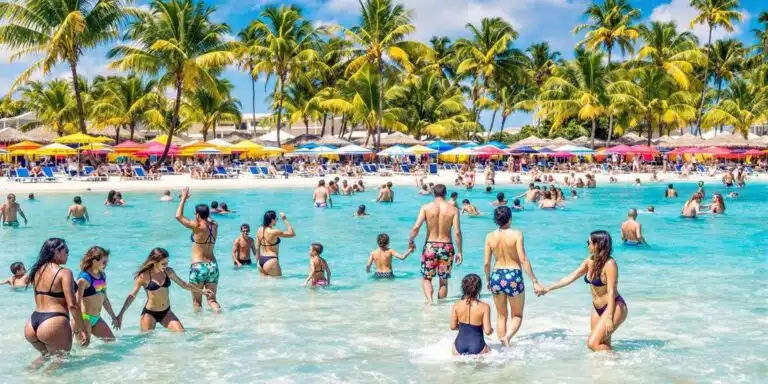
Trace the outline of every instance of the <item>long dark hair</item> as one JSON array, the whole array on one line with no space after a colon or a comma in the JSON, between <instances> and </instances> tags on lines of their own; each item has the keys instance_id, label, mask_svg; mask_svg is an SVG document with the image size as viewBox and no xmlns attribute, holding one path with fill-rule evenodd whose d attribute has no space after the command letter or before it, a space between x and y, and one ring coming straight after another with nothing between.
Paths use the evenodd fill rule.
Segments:
<instances>
[{"instance_id":1,"label":"long dark hair","mask_svg":"<svg viewBox=\"0 0 768 384\"><path fill-rule=\"evenodd\" d=\"M468 274L463 278L461 283L462 291L462 300L465 300L469 305L472 300L478 300L480 294L482 282L481 278L476 274Z\"/></svg>"},{"instance_id":2,"label":"long dark hair","mask_svg":"<svg viewBox=\"0 0 768 384\"><path fill-rule=\"evenodd\" d=\"M41 248L37 259L30 269L28 273L29 278L28 283L34 286L36 275L40 268L49 262L53 262L56 252L67 246L65 241L60 238L50 238L44 242Z\"/></svg>"},{"instance_id":3,"label":"long dark hair","mask_svg":"<svg viewBox=\"0 0 768 384\"><path fill-rule=\"evenodd\" d=\"M511 219L512 214L511 209L507 206L498 206L494 212L494 222L500 227L505 225L509 223Z\"/></svg>"},{"instance_id":4,"label":"long dark hair","mask_svg":"<svg viewBox=\"0 0 768 384\"><path fill-rule=\"evenodd\" d=\"M169 254L167 250L158 247L153 249L149 254L146 260L142 264L135 274L136 279L137 278L144 273L151 270L158 263L165 259L169 258Z\"/></svg>"},{"instance_id":5,"label":"long dark hair","mask_svg":"<svg viewBox=\"0 0 768 384\"><path fill-rule=\"evenodd\" d=\"M264 215L263 218L263 222L262 226L265 227L269 227L274 220L276 220L277 216L276 212L272 210L268 210Z\"/></svg>"},{"instance_id":6,"label":"long dark hair","mask_svg":"<svg viewBox=\"0 0 768 384\"><path fill-rule=\"evenodd\" d=\"M610 235L607 231L601 230L591 232L590 237L590 241L594 247L594 252L591 256L593 262L588 273L590 280L600 276L602 273L603 268L612 255L612 240Z\"/></svg>"},{"instance_id":7,"label":"long dark hair","mask_svg":"<svg viewBox=\"0 0 768 384\"><path fill-rule=\"evenodd\" d=\"M113 204L115 203L115 199L116 191L114 190L110 190L108 193L107 197L107 201L109 204Z\"/></svg>"}]
</instances>

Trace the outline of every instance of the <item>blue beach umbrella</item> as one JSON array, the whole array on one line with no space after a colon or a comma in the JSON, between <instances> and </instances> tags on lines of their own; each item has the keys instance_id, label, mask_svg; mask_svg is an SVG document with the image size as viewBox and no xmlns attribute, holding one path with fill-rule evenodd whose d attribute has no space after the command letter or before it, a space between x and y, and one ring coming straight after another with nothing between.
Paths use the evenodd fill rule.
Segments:
<instances>
[{"instance_id":1,"label":"blue beach umbrella","mask_svg":"<svg viewBox=\"0 0 768 384\"><path fill-rule=\"evenodd\" d=\"M427 147L436 150L440 153L448 151L454 149L455 147L449 144L439 140L427 145Z\"/></svg>"},{"instance_id":2,"label":"blue beach umbrella","mask_svg":"<svg viewBox=\"0 0 768 384\"><path fill-rule=\"evenodd\" d=\"M460 146L460 148L468 148L470 149L478 146L478 144L474 142L469 142Z\"/></svg>"},{"instance_id":3,"label":"blue beach umbrella","mask_svg":"<svg viewBox=\"0 0 768 384\"><path fill-rule=\"evenodd\" d=\"M491 145L495 147L500 149L504 149L508 148L508 146L498 141L491 141L487 143L487 145Z\"/></svg>"},{"instance_id":4,"label":"blue beach umbrella","mask_svg":"<svg viewBox=\"0 0 768 384\"><path fill-rule=\"evenodd\" d=\"M534 154L540 152L530 146L523 146L517 148L511 149L506 152L510 153Z\"/></svg>"},{"instance_id":5,"label":"blue beach umbrella","mask_svg":"<svg viewBox=\"0 0 768 384\"><path fill-rule=\"evenodd\" d=\"M319 144L313 142L309 142L298 146L297 149L313 149L319 146Z\"/></svg>"}]
</instances>

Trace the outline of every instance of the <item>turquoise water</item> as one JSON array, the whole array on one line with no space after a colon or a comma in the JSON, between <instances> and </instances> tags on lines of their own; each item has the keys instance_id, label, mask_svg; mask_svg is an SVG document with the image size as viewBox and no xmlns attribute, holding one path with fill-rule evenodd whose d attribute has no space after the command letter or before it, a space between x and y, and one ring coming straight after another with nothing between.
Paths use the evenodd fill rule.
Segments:
<instances>
[{"instance_id":1,"label":"turquoise water","mask_svg":"<svg viewBox=\"0 0 768 384\"><path fill-rule=\"evenodd\" d=\"M453 358L450 347L456 334L449 330L450 309L463 275L472 272L482 275L482 248L485 234L495 228L490 218L463 218L465 264L455 269L447 302L426 306L420 289L419 254L395 264L396 282L374 282L365 272L365 262L379 232L389 232L394 250L405 251L408 233L421 203L429 200L409 188L398 188L394 205L375 205L375 191L351 197L335 197L336 208L324 210L310 208L311 189L301 189L192 192L188 215L194 203L221 200L240 213L221 218L216 251L222 268L219 295L224 314L192 313L190 295L175 285L171 290L172 307L188 331L177 335L160 328L150 335L138 334L139 315L145 298L143 291L125 316L118 342L107 344L95 340L88 349L75 348L70 363L50 374L25 371L37 354L23 337L24 325L33 309L32 291L0 290L4 310L0 311L0 382L18 382L40 377L52 382L180 381L241 382L463 382L661 382L761 382L768 376L768 264L767 185L751 184L738 200L726 199L727 215L685 221L678 217L684 199L663 200L664 185L610 186L584 191L561 212L530 210L513 215L513 225L525 232L527 250L539 280L548 285L573 270L584 257L588 232L607 228L616 239L627 208L655 205L659 213L640 215L651 249L616 246L615 254L620 270L619 290L629 305L629 318L614 336L614 354L592 354L586 347L591 307L589 288L581 281L539 299L527 292L525 319L511 349L502 349L495 336L487 338L493 353L480 358ZM112 250L108 273L108 294L117 311L131 288L131 275L154 246L166 247L171 253L170 265L186 280L190 253L189 232L174 220L175 203L159 203L159 194L127 193L128 207L103 207L104 194L83 194L93 224L76 228L63 221L72 195L40 195L37 202L20 201L31 222L26 228L0 230L0 266L4 272L12 261L22 260L29 268L45 238L55 236L66 238L71 250L68 266L75 269L87 247L97 244ZM232 241L244 221L256 230L266 209L286 212L298 235L281 243L282 279L262 278L255 269L235 270L230 266ZM312 242L322 242L333 273L333 288L316 291L301 288L308 266L307 247ZM460 200L467 197L484 212L489 212L491 196L479 191L460 191ZM358 220L351 216L358 204L367 204L371 217ZM691 195L694 184L677 184L681 196ZM509 195L523 192L523 186L500 187ZM707 185L708 194L724 190L718 185ZM423 241L424 228L416 243Z\"/></svg>"}]
</instances>

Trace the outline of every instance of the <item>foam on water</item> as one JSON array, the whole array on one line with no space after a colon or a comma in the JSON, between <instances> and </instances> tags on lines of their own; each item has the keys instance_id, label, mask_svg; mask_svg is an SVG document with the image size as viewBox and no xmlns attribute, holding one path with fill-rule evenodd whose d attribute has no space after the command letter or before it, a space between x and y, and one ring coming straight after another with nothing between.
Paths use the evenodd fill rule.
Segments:
<instances>
[{"instance_id":1,"label":"foam on water","mask_svg":"<svg viewBox=\"0 0 768 384\"><path fill-rule=\"evenodd\" d=\"M404 262L394 261L396 281L375 281L365 273L365 263L379 232L390 234L392 248L402 252L420 204L429 200L409 188L396 188L396 203L389 205L372 204L373 191L351 197L335 197L333 209L322 210L309 207L311 190L301 188L257 191L193 192L191 204L223 199L237 214L216 217L221 227L216 249L221 271L219 298L225 311L220 316L192 311L189 294L175 285L171 290L172 308L188 330L180 335L161 330L145 336L138 333L138 319L144 300L143 293L126 314L116 343L93 342L88 349L75 348L71 360L54 373L28 372L24 369L37 355L23 338L23 327L34 307L31 291L3 291L4 310L0 312L0 339L4 356L0 363L0 382L34 381L69 382L95 380L106 383L164 379L172 381L299 383L308 381L381 383L470 382L717 382L740 383L761 382L768 372L768 286L766 282L768 243L766 185L750 184L739 199L726 199L727 215L686 221L678 217L684 199L663 199L664 184L635 187L614 185L579 192L580 199L568 202L566 209L550 212L533 209L514 214L513 225L525 232L527 250L540 281L546 285L571 272L586 255L585 242L590 230L608 229L618 243L619 227L629 207L655 206L658 213L639 216L652 248L614 246L620 270L619 290L628 303L630 316L613 337L615 352L592 354L586 347L591 306L588 288L581 281L539 299L528 291L523 325L509 348L503 348L495 335L486 338L492 352L480 357L454 357L450 351L456 334L448 329L452 301L459 297L460 279L466 273L481 273L484 235L495 228L489 216L463 221L465 264L455 269L447 301L426 307L421 291L418 252ZM187 277L190 247L188 231L174 220L175 204L159 203L157 194L128 194L129 207L104 207L102 194L84 194L94 223L76 228L63 220L72 195L40 195L37 202L20 201L31 222L28 227L0 230L0 269L19 259L29 267L45 238L56 236L65 238L72 249L68 266L75 269L86 248L97 243L112 251L108 272L109 297L117 310L132 287L132 274L153 247L162 246L171 252L170 264L183 279ZM231 245L241 223L248 222L255 233L267 208L286 212L298 235L281 243L281 264L286 277L279 279L261 278L253 267L235 271L230 262ZM333 273L333 286L323 290L303 290L310 242L322 242ZM490 215L495 194L460 190L460 199L468 198L484 213ZM352 213L359 204L366 204L371 217L353 220ZM499 187L509 197L523 192L523 186ZM678 182L681 197L690 195L696 186ZM707 185L707 194L723 190L717 185Z\"/></svg>"}]
</instances>

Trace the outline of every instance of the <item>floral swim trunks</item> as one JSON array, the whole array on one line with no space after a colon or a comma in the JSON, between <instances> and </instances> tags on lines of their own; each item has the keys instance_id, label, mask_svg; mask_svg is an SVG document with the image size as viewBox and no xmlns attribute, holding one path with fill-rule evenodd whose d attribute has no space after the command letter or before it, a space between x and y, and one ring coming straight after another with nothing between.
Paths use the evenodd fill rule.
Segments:
<instances>
[{"instance_id":1,"label":"floral swim trunks","mask_svg":"<svg viewBox=\"0 0 768 384\"><path fill-rule=\"evenodd\" d=\"M428 242L425 243L422 255L421 272L424 279L430 280L437 275L441 279L446 279L450 278L454 254L454 248L451 242Z\"/></svg>"},{"instance_id":2,"label":"floral swim trunks","mask_svg":"<svg viewBox=\"0 0 768 384\"><path fill-rule=\"evenodd\" d=\"M190 264L189 283L194 284L218 284L219 272L217 263L215 262L201 262Z\"/></svg>"},{"instance_id":3,"label":"floral swim trunks","mask_svg":"<svg viewBox=\"0 0 768 384\"><path fill-rule=\"evenodd\" d=\"M491 275L490 281L491 287L491 291L494 295L503 294L510 297L513 297L524 293L524 284L521 269L496 269Z\"/></svg>"}]
</instances>

